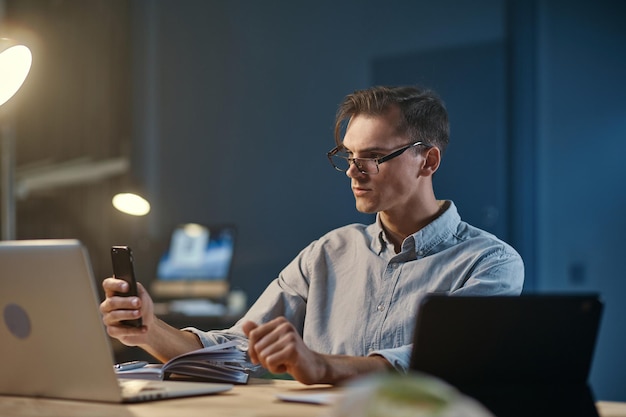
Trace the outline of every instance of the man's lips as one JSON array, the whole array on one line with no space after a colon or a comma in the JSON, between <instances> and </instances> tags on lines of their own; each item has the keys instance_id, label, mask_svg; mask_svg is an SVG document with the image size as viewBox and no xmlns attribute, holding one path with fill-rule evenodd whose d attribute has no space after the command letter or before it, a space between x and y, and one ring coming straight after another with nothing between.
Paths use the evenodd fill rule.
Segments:
<instances>
[{"instance_id":1,"label":"man's lips","mask_svg":"<svg viewBox=\"0 0 626 417\"><path fill-rule=\"evenodd\" d=\"M365 194L370 191L372 191L368 188L359 186L353 186L352 188L355 196L361 196Z\"/></svg>"}]
</instances>

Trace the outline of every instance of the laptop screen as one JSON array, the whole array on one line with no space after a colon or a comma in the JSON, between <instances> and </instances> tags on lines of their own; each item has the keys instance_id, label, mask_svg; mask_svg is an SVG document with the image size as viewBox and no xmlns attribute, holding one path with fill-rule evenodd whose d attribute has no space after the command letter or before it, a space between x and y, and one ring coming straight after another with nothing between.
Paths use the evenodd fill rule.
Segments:
<instances>
[{"instance_id":1,"label":"laptop screen","mask_svg":"<svg viewBox=\"0 0 626 417\"><path fill-rule=\"evenodd\" d=\"M157 264L156 278L152 286L152 291L158 296L166 298L197 297L220 298L227 294L229 287L229 280L234 254L236 232L234 226L227 225L210 227L193 223L178 226L172 233L168 250L162 256Z\"/></svg>"}]
</instances>

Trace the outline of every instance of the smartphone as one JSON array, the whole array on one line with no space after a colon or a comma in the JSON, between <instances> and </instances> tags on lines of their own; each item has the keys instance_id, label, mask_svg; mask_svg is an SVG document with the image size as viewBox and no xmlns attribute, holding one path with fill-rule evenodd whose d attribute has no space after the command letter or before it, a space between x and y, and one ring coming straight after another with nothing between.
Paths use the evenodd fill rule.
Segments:
<instances>
[{"instance_id":1,"label":"smartphone","mask_svg":"<svg viewBox=\"0 0 626 417\"><path fill-rule=\"evenodd\" d=\"M128 292L124 293L115 293L119 296L138 296L137 285L134 272L132 251L130 247L126 246L111 246L111 256L114 276L127 282L129 286ZM120 323L135 327L142 327L142 318L137 318L139 319L125 320Z\"/></svg>"}]
</instances>

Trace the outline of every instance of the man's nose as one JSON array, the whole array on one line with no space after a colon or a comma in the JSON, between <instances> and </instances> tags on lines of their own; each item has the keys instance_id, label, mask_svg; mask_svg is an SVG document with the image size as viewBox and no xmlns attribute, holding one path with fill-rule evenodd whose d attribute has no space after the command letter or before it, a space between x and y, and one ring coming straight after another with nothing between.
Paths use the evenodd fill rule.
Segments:
<instances>
[{"instance_id":1,"label":"man's nose","mask_svg":"<svg viewBox=\"0 0 626 417\"><path fill-rule=\"evenodd\" d=\"M350 164L349 168L345 171L346 175L350 178L361 177L365 176L367 174L362 173L357 164L354 160Z\"/></svg>"}]
</instances>

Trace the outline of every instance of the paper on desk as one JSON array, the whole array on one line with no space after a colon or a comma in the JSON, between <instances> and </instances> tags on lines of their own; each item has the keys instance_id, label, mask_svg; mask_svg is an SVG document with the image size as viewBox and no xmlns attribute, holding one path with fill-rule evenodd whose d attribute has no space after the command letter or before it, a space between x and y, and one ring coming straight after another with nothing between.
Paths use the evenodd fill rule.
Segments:
<instances>
[{"instance_id":1,"label":"paper on desk","mask_svg":"<svg viewBox=\"0 0 626 417\"><path fill-rule=\"evenodd\" d=\"M277 398L283 401L290 402L295 402L311 404L331 405L338 401L342 397L343 393L333 392L316 392L314 393L281 393L276 395Z\"/></svg>"}]
</instances>

